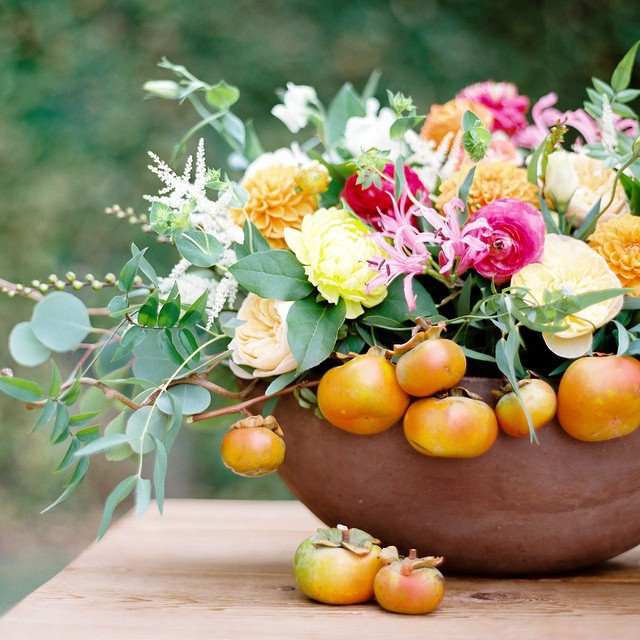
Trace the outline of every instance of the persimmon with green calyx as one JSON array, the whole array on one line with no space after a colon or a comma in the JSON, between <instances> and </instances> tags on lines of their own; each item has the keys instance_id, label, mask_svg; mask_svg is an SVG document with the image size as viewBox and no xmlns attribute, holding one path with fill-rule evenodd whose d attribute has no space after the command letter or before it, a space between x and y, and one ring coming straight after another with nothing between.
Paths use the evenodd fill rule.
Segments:
<instances>
[{"instance_id":1,"label":"persimmon with green calyx","mask_svg":"<svg viewBox=\"0 0 640 640\"><path fill-rule=\"evenodd\" d=\"M296 550L293 563L293 573L299 588L307 597L323 603L344 605L365 602L372 599L374 594L373 584L375 576L384 563L379 557L381 550L378 540L362 530L339 525L335 528L319 529L317 534L304 540Z\"/></svg>"},{"instance_id":2,"label":"persimmon with green calyx","mask_svg":"<svg viewBox=\"0 0 640 640\"><path fill-rule=\"evenodd\" d=\"M571 363L562 376L558 390L558 422L567 433L577 439L587 441L600 441L620 437L631 433L640 426L640 362L630 356L611 356L589 356L580 358Z\"/></svg>"},{"instance_id":3,"label":"persimmon with green calyx","mask_svg":"<svg viewBox=\"0 0 640 640\"><path fill-rule=\"evenodd\" d=\"M445 581L443 575L437 568L443 563L443 558L430 556L421 558L417 557L416 549L411 549L408 556L403 559L399 557L397 548L392 546L382 550L381 557L387 563L376 575L374 582L374 594L377 601L384 609L392 612L406 614L425 614L431 612L439 605L443 598L445 590Z\"/></svg>"},{"instance_id":4,"label":"persimmon with green calyx","mask_svg":"<svg viewBox=\"0 0 640 640\"><path fill-rule=\"evenodd\" d=\"M551 385L540 379L527 379L519 382L519 392L531 419L531 425L534 431L548 424L555 417L557 406L556 393ZM504 432L511 436L517 437L530 435L531 432L523 404L511 387L509 385L496 404L495 411L499 425Z\"/></svg>"},{"instance_id":5,"label":"persimmon with green calyx","mask_svg":"<svg viewBox=\"0 0 640 640\"><path fill-rule=\"evenodd\" d=\"M491 448L498 434L498 425L495 413L491 407L477 396L457 386L445 396L420 399L411 404L405 414L403 424L405 436L412 447L417 451L428 456L458 458L469 458L481 455Z\"/></svg>"},{"instance_id":6,"label":"persimmon with green calyx","mask_svg":"<svg viewBox=\"0 0 640 640\"><path fill-rule=\"evenodd\" d=\"M250 416L233 424L223 438L221 444L221 457L224 464L236 474L251 477L263 476L276 470L284 460L286 449L282 430L274 416Z\"/></svg>"},{"instance_id":7,"label":"persimmon with green calyx","mask_svg":"<svg viewBox=\"0 0 640 640\"><path fill-rule=\"evenodd\" d=\"M401 419L410 401L409 397L400 387L396 379L395 367L385 356L383 350L374 347L365 354L358 355L341 365L328 370L321 378L317 391L318 406L324 417L333 425L354 434L369 435L383 432Z\"/></svg>"},{"instance_id":8,"label":"persimmon with green calyx","mask_svg":"<svg viewBox=\"0 0 640 640\"><path fill-rule=\"evenodd\" d=\"M401 388L410 395L420 397L430 396L442 391L453 387L461 381L466 372L466 358L461 347L451 340L440 337L445 324L441 323L439 325L418 333L407 343L395 349L395 353L402 352L396 364L396 377Z\"/></svg>"}]
</instances>

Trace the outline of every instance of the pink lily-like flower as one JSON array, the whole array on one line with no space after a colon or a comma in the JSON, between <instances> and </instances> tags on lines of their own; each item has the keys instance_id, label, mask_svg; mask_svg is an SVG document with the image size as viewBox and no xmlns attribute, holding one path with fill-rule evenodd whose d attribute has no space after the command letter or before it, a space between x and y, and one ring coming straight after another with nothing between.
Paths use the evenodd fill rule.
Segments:
<instances>
[{"instance_id":1,"label":"pink lily-like flower","mask_svg":"<svg viewBox=\"0 0 640 640\"><path fill-rule=\"evenodd\" d=\"M552 92L541 97L532 108L532 117L534 124L529 126L515 134L512 139L517 146L533 149L537 147L544 139L548 135L550 127L561 121L577 130L587 144L596 142L601 138L597 122L582 109L562 112L553 107L559 98L556 93ZM614 121L617 129L632 137L637 136L637 123L631 119L624 119L614 114Z\"/></svg>"},{"instance_id":2,"label":"pink lily-like flower","mask_svg":"<svg viewBox=\"0 0 640 640\"><path fill-rule=\"evenodd\" d=\"M462 212L465 207L460 198L455 198L444 205L444 217L432 209L423 209L421 213L435 231L422 234L425 241L440 246L441 250L438 258L441 274L448 276L455 275L460 276L477 262L481 260L489 253L492 228L486 220L479 220L468 223L461 227L458 212Z\"/></svg>"}]
</instances>

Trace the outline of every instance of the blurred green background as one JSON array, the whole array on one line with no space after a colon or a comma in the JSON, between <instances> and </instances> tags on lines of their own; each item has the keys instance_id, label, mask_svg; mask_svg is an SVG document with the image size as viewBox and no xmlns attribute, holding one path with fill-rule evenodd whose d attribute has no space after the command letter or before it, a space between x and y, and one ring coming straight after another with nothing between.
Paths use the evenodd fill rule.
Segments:
<instances>
[{"instance_id":1,"label":"blurred green background","mask_svg":"<svg viewBox=\"0 0 640 640\"><path fill-rule=\"evenodd\" d=\"M128 243L145 244L149 237L101 212L113 202L143 211L142 193L154 193L159 185L146 168L148 148L168 159L173 145L197 119L187 105L143 99L142 84L146 79L170 77L155 66L163 55L190 68L196 76L213 83L222 78L243 90L236 112L243 118L252 118L268 149L287 141L289 132L268 113L276 100L274 90L289 81L314 85L326 102L346 80L361 88L374 67L383 72L380 97L386 88L411 94L423 114L430 103L447 101L461 86L484 79L513 81L534 100L553 89L560 95L560 108L577 108L591 76L608 77L618 61L640 34L640 13L631 1L557 0L532 3L417 0L270 0L181 0L0 0L0 278L23 282L72 269L80 275L113 271L128 257ZM57 496L64 480L52 473L62 452L50 450L44 433L29 435L33 417L18 404L0 397L0 613L54 573L95 537L103 500L122 472L97 463L84 487L73 500L40 517L39 511ZM217 448L221 434L184 430L171 458L170 496L274 498L289 495L276 477L242 481L219 466ZM5 348L11 325L30 316L30 302L0 298L0 366L13 366ZM213 166L224 166L227 150L207 132L208 161ZM169 252L152 245L153 257L168 268Z\"/></svg>"}]
</instances>

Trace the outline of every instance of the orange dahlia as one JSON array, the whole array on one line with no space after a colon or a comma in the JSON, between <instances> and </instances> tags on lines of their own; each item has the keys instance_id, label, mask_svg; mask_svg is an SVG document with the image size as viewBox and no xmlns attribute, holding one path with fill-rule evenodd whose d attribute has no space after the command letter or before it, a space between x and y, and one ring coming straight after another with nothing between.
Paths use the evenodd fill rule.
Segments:
<instances>
[{"instance_id":1,"label":"orange dahlia","mask_svg":"<svg viewBox=\"0 0 640 640\"><path fill-rule=\"evenodd\" d=\"M244 209L232 208L230 212L233 220L239 225L243 224L246 217L254 223L274 249L287 248L284 238L284 230L288 227L300 229L303 217L316 209L316 199L314 195L300 189L296 183L297 168L293 166L272 165L254 173L242 183L242 187L250 194Z\"/></svg>"},{"instance_id":2,"label":"orange dahlia","mask_svg":"<svg viewBox=\"0 0 640 640\"><path fill-rule=\"evenodd\" d=\"M490 131L494 120L491 110L482 105L465 99L453 99L442 105L432 105L421 130L421 136L427 140L434 142L437 147L448 133L455 135L462 127L462 119L465 111L469 110L476 114Z\"/></svg>"},{"instance_id":3,"label":"orange dahlia","mask_svg":"<svg viewBox=\"0 0 640 640\"><path fill-rule=\"evenodd\" d=\"M539 204L537 187L528 181L526 170L515 166L510 162L484 162L477 165L472 186L468 198L468 208L470 214L500 198L516 198L539 209ZM440 195L436 203L436 207L441 210L447 202L456 197L458 189L468 172L468 167L463 167L462 169L443 182L440 188Z\"/></svg>"},{"instance_id":4,"label":"orange dahlia","mask_svg":"<svg viewBox=\"0 0 640 640\"><path fill-rule=\"evenodd\" d=\"M617 276L625 288L632 288L633 292L628 295L640 296L640 217L629 214L625 214L601 222L597 225L596 229L589 239L590 246L603 257Z\"/></svg>"}]
</instances>

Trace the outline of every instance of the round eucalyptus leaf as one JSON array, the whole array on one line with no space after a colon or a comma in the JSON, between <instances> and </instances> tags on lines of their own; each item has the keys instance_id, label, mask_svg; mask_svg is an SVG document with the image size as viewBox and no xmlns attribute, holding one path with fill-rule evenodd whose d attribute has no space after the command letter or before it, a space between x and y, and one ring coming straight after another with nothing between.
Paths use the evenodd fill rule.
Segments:
<instances>
[{"instance_id":1,"label":"round eucalyptus leaf","mask_svg":"<svg viewBox=\"0 0 640 640\"><path fill-rule=\"evenodd\" d=\"M165 433L167 417L155 408L150 406L147 406L135 411L128 419L125 432L130 441L130 445L134 452L146 454L153 450L155 446L153 442L152 435L161 440Z\"/></svg>"},{"instance_id":2,"label":"round eucalyptus leaf","mask_svg":"<svg viewBox=\"0 0 640 640\"><path fill-rule=\"evenodd\" d=\"M159 343L159 338L160 334L155 332L149 334L144 340L134 347L133 352L135 359L132 368L134 377L144 379L158 385L166 379L171 377L179 366L161 346ZM178 377L190 374L188 364L181 371Z\"/></svg>"},{"instance_id":3,"label":"round eucalyptus leaf","mask_svg":"<svg viewBox=\"0 0 640 640\"><path fill-rule=\"evenodd\" d=\"M70 293L59 291L45 297L37 303L34 309L31 321L31 328L36 338L47 347L53 351L60 352L70 351L83 341L91 329L88 312L83 302Z\"/></svg>"},{"instance_id":4,"label":"round eucalyptus leaf","mask_svg":"<svg viewBox=\"0 0 640 640\"><path fill-rule=\"evenodd\" d=\"M107 460L117 462L128 458L133 454L133 450L129 444L122 444L108 449L105 453ZM127 425L127 417L129 413L126 409L113 419L107 426L104 431L105 435L113 434L124 433Z\"/></svg>"},{"instance_id":5,"label":"round eucalyptus leaf","mask_svg":"<svg viewBox=\"0 0 640 640\"><path fill-rule=\"evenodd\" d=\"M14 360L21 365L31 367L39 365L46 361L51 356L51 351L37 339L32 330L29 322L25 321L15 325L10 334L9 339L9 351Z\"/></svg>"},{"instance_id":6,"label":"round eucalyptus leaf","mask_svg":"<svg viewBox=\"0 0 640 640\"><path fill-rule=\"evenodd\" d=\"M159 397L156 405L159 410L166 414L171 415L173 412L172 404L167 394L171 394L178 400L183 415L192 415L203 411L208 408L211 401L211 396L210 392L202 387L191 384L183 384L172 387Z\"/></svg>"}]
</instances>

